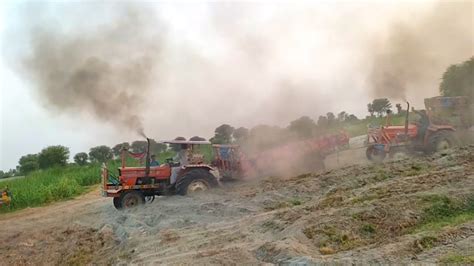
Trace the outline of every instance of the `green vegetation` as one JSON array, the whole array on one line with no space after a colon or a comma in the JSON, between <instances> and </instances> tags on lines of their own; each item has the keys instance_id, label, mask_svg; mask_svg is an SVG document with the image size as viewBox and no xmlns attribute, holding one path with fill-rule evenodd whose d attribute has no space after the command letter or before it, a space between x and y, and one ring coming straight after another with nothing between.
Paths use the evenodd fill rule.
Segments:
<instances>
[{"instance_id":1,"label":"green vegetation","mask_svg":"<svg viewBox=\"0 0 474 266\"><path fill-rule=\"evenodd\" d=\"M435 246L438 241L439 240L435 237L431 236L425 236L421 238L419 242L422 248L425 249L429 249Z\"/></svg>"},{"instance_id":2,"label":"green vegetation","mask_svg":"<svg viewBox=\"0 0 474 266\"><path fill-rule=\"evenodd\" d=\"M361 226L360 230L363 235L369 235L369 236L374 234L376 231L375 227L373 226L375 225L369 224L365 224Z\"/></svg>"},{"instance_id":3,"label":"green vegetation","mask_svg":"<svg viewBox=\"0 0 474 266\"><path fill-rule=\"evenodd\" d=\"M416 229L416 231L436 231L446 226L451 225L451 226L463 223L474 219L474 196L469 197L464 201L452 199L443 195L429 195L422 198L422 202L430 202L429 206L423 209L421 221L419 225Z\"/></svg>"},{"instance_id":4,"label":"green vegetation","mask_svg":"<svg viewBox=\"0 0 474 266\"><path fill-rule=\"evenodd\" d=\"M30 207L38 206L55 201L71 198L78 195L87 190L89 186L96 184L100 182L100 169L98 165L78 166L71 165L64 167L56 167L45 170L40 170L32 172L24 178L20 179L8 180L1 183L1 187L7 186L13 192L13 199L11 208L1 208L0 212L5 212Z\"/></svg>"},{"instance_id":5,"label":"green vegetation","mask_svg":"<svg viewBox=\"0 0 474 266\"><path fill-rule=\"evenodd\" d=\"M441 95L446 96L468 96L471 100L474 96L473 88L474 80L474 57L471 57L470 59L460 64L452 65L446 70L442 77L442 81L439 88Z\"/></svg>"},{"instance_id":6,"label":"green vegetation","mask_svg":"<svg viewBox=\"0 0 474 266\"><path fill-rule=\"evenodd\" d=\"M465 265L474 264L474 255L466 255L454 254L450 254L440 259L441 264L442 263L455 264L461 264Z\"/></svg>"}]
</instances>

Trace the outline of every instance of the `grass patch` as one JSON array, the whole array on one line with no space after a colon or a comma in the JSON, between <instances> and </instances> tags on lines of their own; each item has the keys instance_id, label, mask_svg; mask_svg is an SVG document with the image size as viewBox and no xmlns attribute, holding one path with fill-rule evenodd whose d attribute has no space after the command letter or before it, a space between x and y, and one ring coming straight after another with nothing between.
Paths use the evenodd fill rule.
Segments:
<instances>
[{"instance_id":1,"label":"grass patch","mask_svg":"<svg viewBox=\"0 0 474 266\"><path fill-rule=\"evenodd\" d=\"M470 196L464 201L452 199L443 195L429 195L422 198L422 201L431 203L429 207L424 208L419 226L415 230L419 232L427 230L432 231L436 231L446 226L451 225L451 226L460 224L474 219L474 196Z\"/></svg>"},{"instance_id":2,"label":"grass patch","mask_svg":"<svg viewBox=\"0 0 474 266\"><path fill-rule=\"evenodd\" d=\"M36 171L29 174L25 178L5 181L1 183L0 188L7 186L12 193L12 202L10 208L5 207L0 209L0 213L12 211L25 208L39 206L48 203L74 197L86 191L89 186L96 184L100 182L100 167L96 165L81 166L72 165L64 167Z\"/></svg>"},{"instance_id":3,"label":"grass patch","mask_svg":"<svg viewBox=\"0 0 474 266\"><path fill-rule=\"evenodd\" d=\"M374 234L375 234L376 230L374 226L375 225L369 224L365 224L361 226L360 231L363 235L370 236Z\"/></svg>"},{"instance_id":4,"label":"grass patch","mask_svg":"<svg viewBox=\"0 0 474 266\"><path fill-rule=\"evenodd\" d=\"M289 203L294 206L297 206L302 204L302 201L296 198L294 198L290 200Z\"/></svg>"},{"instance_id":5,"label":"grass patch","mask_svg":"<svg viewBox=\"0 0 474 266\"><path fill-rule=\"evenodd\" d=\"M474 255L467 255L467 256L456 254L450 254L440 259L440 262L443 263L465 264L474 264Z\"/></svg>"}]
</instances>

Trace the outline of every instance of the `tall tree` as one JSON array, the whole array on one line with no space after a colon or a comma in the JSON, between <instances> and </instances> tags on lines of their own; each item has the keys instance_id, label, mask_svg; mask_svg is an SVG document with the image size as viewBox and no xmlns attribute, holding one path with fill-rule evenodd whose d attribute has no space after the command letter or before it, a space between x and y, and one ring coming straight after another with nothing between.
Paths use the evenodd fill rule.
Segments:
<instances>
[{"instance_id":1,"label":"tall tree","mask_svg":"<svg viewBox=\"0 0 474 266\"><path fill-rule=\"evenodd\" d=\"M38 158L39 168L44 169L55 166L65 166L67 163L68 158L69 160L69 148L59 145L55 145L57 146L50 146L45 148L39 153Z\"/></svg>"},{"instance_id":2,"label":"tall tree","mask_svg":"<svg viewBox=\"0 0 474 266\"><path fill-rule=\"evenodd\" d=\"M396 104L397 114L401 114L402 112L402 107L400 103L398 103Z\"/></svg>"},{"instance_id":3,"label":"tall tree","mask_svg":"<svg viewBox=\"0 0 474 266\"><path fill-rule=\"evenodd\" d=\"M190 141L205 141L206 139L202 137L198 136L194 136L190 138Z\"/></svg>"},{"instance_id":4,"label":"tall tree","mask_svg":"<svg viewBox=\"0 0 474 266\"><path fill-rule=\"evenodd\" d=\"M379 117L382 117L383 113L384 113L388 110L390 110L392 106L390 102L387 98L381 98L377 99L374 99L372 103L372 107L374 111L374 112L378 113Z\"/></svg>"},{"instance_id":5,"label":"tall tree","mask_svg":"<svg viewBox=\"0 0 474 266\"><path fill-rule=\"evenodd\" d=\"M24 175L32 171L39 169L38 155L36 154L27 154L29 155L22 156L19 161L19 168L20 172Z\"/></svg>"},{"instance_id":6,"label":"tall tree","mask_svg":"<svg viewBox=\"0 0 474 266\"><path fill-rule=\"evenodd\" d=\"M81 153L77 153L73 158L75 162L76 163L81 166L86 165L88 161L88 154L84 152L79 152Z\"/></svg>"},{"instance_id":7,"label":"tall tree","mask_svg":"<svg viewBox=\"0 0 474 266\"><path fill-rule=\"evenodd\" d=\"M137 140L132 142L131 147L132 152L137 153L142 153L146 151L148 143L146 142L148 141Z\"/></svg>"},{"instance_id":8,"label":"tall tree","mask_svg":"<svg viewBox=\"0 0 474 266\"><path fill-rule=\"evenodd\" d=\"M442 81L439 88L440 92L442 96L466 96L474 102L474 57L472 57L464 62L460 64L454 65L449 66L445 72L442 77Z\"/></svg>"},{"instance_id":9,"label":"tall tree","mask_svg":"<svg viewBox=\"0 0 474 266\"><path fill-rule=\"evenodd\" d=\"M342 122L346 120L348 116L348 115L345 111L341 111L337 116L337 120L340 122Z\"/></svg>"},{"instance_id":10,"label":"tall tree","mask_svg":"<svg viewBox=\"0 0 474 266\"><path fill-rule=\"evenodd\" d=\"M353 114L349 114L351 115L348 115L346 119L345 120L345 121L350 122L358 121L359 119Z\"/></svg>"},{"instance_id":11,"label":"tall tree","mask_svg":"<svg viewBox=\"0 0 474 266\"><path fill-rule=\"evenodd\" d=\"M247 128L243 127L240 127L236 129L235 130L233 133L233 137L237 143L241 143L247 138L249 134L249 130Z\"/></svg>"},{"instance_id":12,"label":"tall tree","mask_svg":"<svg viewBox=\"0 0 474 266\"><path fill-rule=\"evenodd\" d=\"M89 156L90 160L93 162L98 162L102 163L107 161L113 158L113 156L112 149L107 146L103 145L95 147L94 147L90 149Z\"/></svg>"},{"instance_id":13,"label":"tall tree","mask_svg":"<svg viewBox=\"0 0 474 266\"><path fill-rule=\"evenodd\" d=\"M215 134L213 138L211 140L212 143L218 144L222 144L231 143L232 141L232 135L234 131L234 128L231 126L227 124L223 124L215 129Z\"/></svg>"},{"instance_id":14,"label":"tall tree","mask_svg":"<svg viewBox=\"0 0 474 266\"><path fill-rule=\"evenodd\" d=\"M156 142L154 139L150 139L150 153L153 154L157 154L161 153L167 149L167 148L166 144Z\"/></svg>"},{"instance_id":15,"label":"tall tree","mask_svg":"<svg viewBox=\"0 0 474 266\"><path fill-rule=\"evenodd\" d=\"M112 149L113 153L115 157L119 157L121 153L121 151L123 148L128 149L130 148L130 144L128 142L124 142L122 143L116 144Z\"/></svg>"},{"instance_id":16,"label":"tall tree","mask_svg":"<svg viewBox=\"0 0 474 266\"><path fill-rule=\"evenodd\" d=\"M316 126L315 122L310 118L307 116L303 116L298 119L290 122L290 124L287 128L292 132L296 133L300 138L306 138L312 136L314 130L315 130Z\"/></svg>"},{"instance_id":17,"label":"tall tree","mask_svg":"<svg viewBox=\"0 0 474 266\"><path fill-rule=\"evenodd\" d=\"M333 125L336 119L336 118L334 114L335 113L329 112L325 115L327 116L328 124L329 125Z\"/></svg>"},{"instance_id":18,"label":"tall tree","mask_svg":"<svg viewBox=\"0 0 474 266\"><path fill-rule=\"evenodd\" d=\"M323 127L328 126L328 120L326 116L319 116L317 123L317 124L319 127Z\"/></svg>"},{"instance_id":19,"label":"tall tree","mask_svg":"<svg viewBox=\"0 0 474 266\"><path fill-rule=\"evenodd\" d=\"M368 112L369 112L371 117L375 116L374 115L374 111L375 113L372 103L368 103L367 106Z\"/></svg>"}]
</instances>

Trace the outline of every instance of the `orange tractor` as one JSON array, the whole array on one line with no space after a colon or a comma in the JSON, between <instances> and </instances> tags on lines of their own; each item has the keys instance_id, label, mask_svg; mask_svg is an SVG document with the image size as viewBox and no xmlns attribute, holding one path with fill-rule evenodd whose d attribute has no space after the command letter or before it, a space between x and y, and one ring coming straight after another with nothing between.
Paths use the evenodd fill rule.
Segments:
<instances>
[{"instance_id":1,"label":"orange tractor","mask_svg":"<svg viewBox=\"0 0 474 266\"><path fill-rule=\"evenodd\" d=\"M150 166L149 141L148 139L148 147L146 153L134 154L123 149L121 157L122 161L122 165L118 170L118 175L114 175L104 164L102 168L103 188L103 196L112 197L114 205L117 209L128 208L154 200L155 196L171 194L178 194L183 195L194 192L207 190L207 189L218 185L218 181L214 169L211 165L205 164L203 158L200 154L193 154L193 150L199 145L210 144L208 141L183 141L179 140L162 142L167 144L178 145L182 148L174 159L167 159L166 163L156 166ZM145 167L127 167L125 164L127 154L137 158L146 159Z\"/></svg>"},{"instance_id":2,"label":"orange tractor","mask_svg":"<svg viewBox=\"0 0 474 266\"><path fill-rule=\"evenodd\" d=\"M399 154L404 154L418 152L423 152L428 154L450 148L458 143L455 134L455 128L450 124L443 124L443 120L438 117L433 116L435 108L444 105L445 109L449 107L461 106L464 101L462 97L435 97L425 100L425 104L426 110L417 111L413 111L419 118L414 123L409 123L409 105L408 101L404 126L394 126L390 125L390 113L387 114L387 124L379 128L369 128L367 136L367 144L366 155L369 160L378 162L383 161L386 156L395 157Z\"/></svg>"}]
</instances>

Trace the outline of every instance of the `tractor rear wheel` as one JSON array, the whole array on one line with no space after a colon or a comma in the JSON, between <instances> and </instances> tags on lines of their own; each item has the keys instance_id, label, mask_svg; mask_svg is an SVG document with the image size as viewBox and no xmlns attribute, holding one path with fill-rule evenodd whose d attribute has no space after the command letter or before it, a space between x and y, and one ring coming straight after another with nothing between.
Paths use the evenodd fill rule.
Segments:
<instances>
[{"instance_id":1,"label":"tractor rear wheel","mask_svg":"<svg viewBox=\"0 0 474 266\"><path fill-rule=\"evenodd\" d=\"M377 149L373 146L369 146L366 150L366 156L368 160L378 163L382 162L385 158L386 156L386 152L382 150Z\"/></svg>"},{"instance_id":2,"label":"tractor rear wheel","mask_svg":"<svg viewBox=\"0 0 474 266\"><path fill-rule=\"evenodd\" d=\"M199 192L205 191L209 189L218 185L217 180L208 170L200 169L194 169L186 173L177 181L176 186L176 193L180 195L184 195Z\"/></svg>"},{"instance_id":3,"label":"tractor rear wheel","mask_svg":"<svg viewBox=\"0 0 474 266\"><path fill-rule=\"evenodd\" d=\"M144 194L138 191L129 191L124 193L120 196L120 204L121 208L132 208L145 203L145 199Z\"/></svg>"},{"instance_id":4,"label":"tractor rear wheel","mask_svg":"<svg viewBox=\"0 0 474 266\"><path fill-rule=\"evenodd\" d=\"M453 133L450 131L442 130L444 131L439 131L434 133L429 137L427 145L427 152L430 153L440 152L441 151L452 148L456 144L456 140Z\"/></svg>"}]
</instances>

